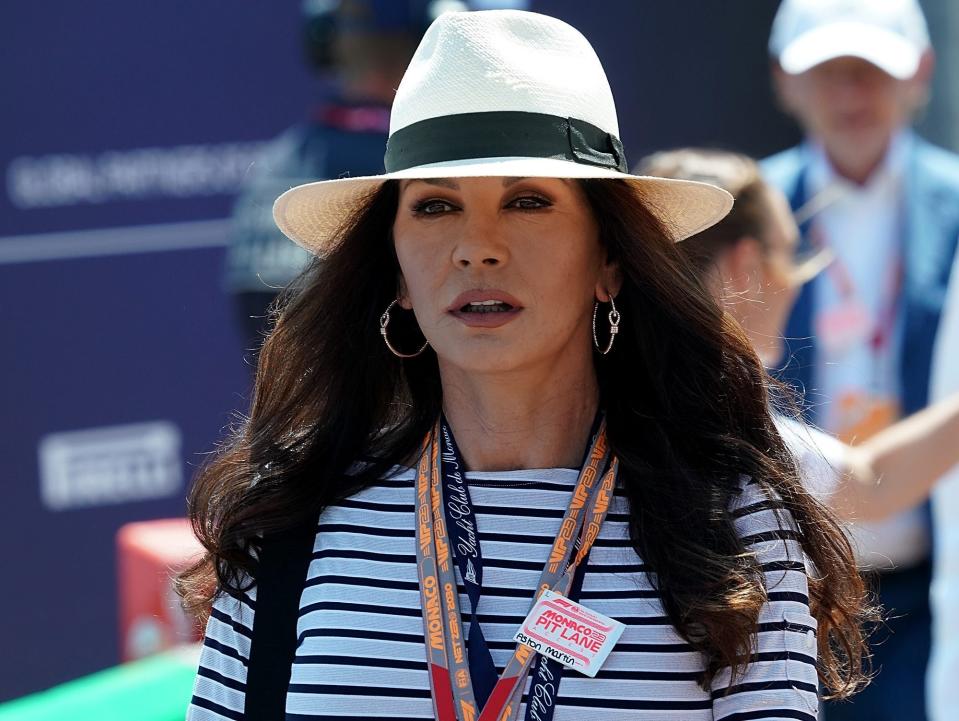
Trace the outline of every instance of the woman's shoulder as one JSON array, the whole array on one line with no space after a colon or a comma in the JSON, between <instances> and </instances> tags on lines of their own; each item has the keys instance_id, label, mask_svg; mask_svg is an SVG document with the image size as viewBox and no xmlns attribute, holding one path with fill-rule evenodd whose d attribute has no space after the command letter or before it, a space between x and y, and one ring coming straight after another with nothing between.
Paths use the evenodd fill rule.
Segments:
<instances>
[{"instance_id":1,"label":"woman's shoulder","mask_svg":"<svg viewBox=\"0 0 959 721\"><path fill-rule=\"evenodd\" d=\"M782 507L781 495L769 484L763 482L759 479L743 474L739 479L737 488L730 499L729 510L737 517L748 514L746 512L754 509L758 504L763 504L763 507ZM762 509L755 508L757 511Z\"/></svg>"},{"instance_id":2,"label":"woman's shoulder","mask_svg":"<svg viewBox=\"0 0 959 721\"><path fill-rule=\"evenodd\" d=\"M795 574L794 585L804 587L809 568L802 544L800 530L792 514L786 507L780 495L774 488L758 479L743 477L740 481L739 493L733 499L729 508L735 530L747 552L753 555L766 575L767 585L770 581L769 572L777 572L776 586L781 582L778 574L785 573L787 577Z\"/></svg>"},{"instance_id":3,"label":"woman's shoulder","mask_svg":"<svg viewBox=\"0 0 959 721\"><path fill-rule=\"evenodd\" d=\"M738 534L745 540L751 540L757 535L763 538L775 537L781 539L797 538L798 528L792 514L786 507L781 496L775 488L759 479L744 476L740 478L738 492L733 495L728 509Z\"/></svg>"}]
</instances>

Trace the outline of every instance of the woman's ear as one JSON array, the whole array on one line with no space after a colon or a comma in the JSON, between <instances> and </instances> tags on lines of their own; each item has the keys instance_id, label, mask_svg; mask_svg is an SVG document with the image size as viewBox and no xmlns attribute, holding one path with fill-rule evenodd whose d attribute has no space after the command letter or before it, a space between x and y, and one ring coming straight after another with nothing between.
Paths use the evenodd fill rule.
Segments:
<instances>
[{"instance_id":1,"label":"woman's ear","mask_svg":"<svg viewBox=\"0 0 959 721\"><path fill-rule=\"evenodd\" d=\"M621 268L618 262L608 262L604 265L600 274L600 278L595 289L595 298L601 302L608 303L611 297L617 297L622 287L623 280Z\"/></svg>"},{"instance_id":2,"label":"woman's ear","mask_svg":"<svg viewBox=\"0 0 959 721\"><path fill-rule=\"evenodd\" d=\"M731 245L724 255L720 265L726 285L735 292L739 294L746 293L753 289L761 288L765 277L764 272L764 256L762 246L758 240L750 236L744 236Z\"/></svg>"}]
</instances>

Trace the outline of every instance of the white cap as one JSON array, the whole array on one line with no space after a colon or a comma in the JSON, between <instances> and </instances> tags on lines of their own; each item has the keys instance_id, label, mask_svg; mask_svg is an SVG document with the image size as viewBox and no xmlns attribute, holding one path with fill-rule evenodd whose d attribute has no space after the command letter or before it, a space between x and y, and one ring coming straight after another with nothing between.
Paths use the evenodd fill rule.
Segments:
<instances>
[{"instance_id":1,"label":"white cap","mask_svg":"<svg viewBox=\"0 0 959 721\"><path fill-rule=\"evenodd\" d=\"M783 0L774 21L769 42L769 51L778 61L783 70L790 74L800 74L819 64L839 57L852 56L868 61L893 77L903 80L912 77L918 69L922 53L930 46L928 30L924 16L917 0Z\"/></svg>"}]
</instances>

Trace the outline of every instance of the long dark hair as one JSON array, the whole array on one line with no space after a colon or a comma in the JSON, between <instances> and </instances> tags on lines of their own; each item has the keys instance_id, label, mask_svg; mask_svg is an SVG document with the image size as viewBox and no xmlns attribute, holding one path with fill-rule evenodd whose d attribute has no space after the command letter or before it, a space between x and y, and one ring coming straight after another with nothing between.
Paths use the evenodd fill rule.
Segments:
<instances>
[{"instance_id":1,"label":"long dark hair","mask_svg":"<svg viewBox=\"0 0 959 721\"><path fill-rule=\"evenodd\" d=\"M773 502L792 515L802 546L818 572L810 581L810 606L819 623L820 675L836 695L848 695L862 683L864 589L849 546L836 520L803 491L792 459L770 418L767 376L740 327L721 310L631 186L621 181L581 181L608 253L622 268L623 286L616 300L624 319L614 351L595 360L611 447L620 460L620 482L630 502L632 544L652 568L666 612L678 632L706 658L705 685L724 665L740 672L746 665L766 592L762 572L736 533L729 508L745 474L761 482ZM442 406L438 366L432 351L405 362L390 354L378 336L378 317L397 293L398 266L390 237L399 192L395 182L387 182L342 226L337 244L323 260L313 263L282 303L274 328L261 350L251 413L223 450L199 474L190 496L190 513L197 535L207 550L206 558L179 577L179 587L189 607L202 614L218 592L236 592L255 582L258 539L314 520L321 509L375 482L397 464L410 464ZM403 348L417 348L423 339L415 328L392 330L390 338Z\"/></svg>"}]
</instances>

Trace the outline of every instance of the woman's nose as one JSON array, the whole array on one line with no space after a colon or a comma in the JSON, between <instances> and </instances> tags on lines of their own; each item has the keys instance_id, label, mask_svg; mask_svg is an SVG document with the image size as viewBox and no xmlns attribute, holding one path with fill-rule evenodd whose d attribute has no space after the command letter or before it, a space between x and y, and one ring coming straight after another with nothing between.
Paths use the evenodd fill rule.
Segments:
<instances>
[{"instance_id":1,"label":"woman's nose","mask_svg":"<svg viewBox=\"0 0 959 721\"><path fill-rule=\"evenodd\" d=\"M471 218L466 221L461 229L461 233L454 246L452 260L456 266L462 268L483 266L488 267L501 265L507 261L509 256L507 244L496 219L485 219Z\"/></svg>"}]
</instances>

